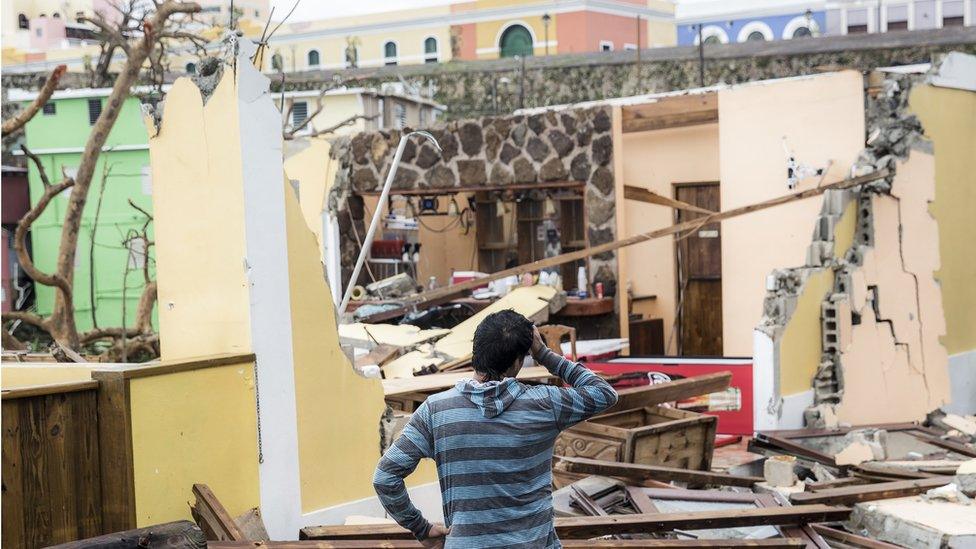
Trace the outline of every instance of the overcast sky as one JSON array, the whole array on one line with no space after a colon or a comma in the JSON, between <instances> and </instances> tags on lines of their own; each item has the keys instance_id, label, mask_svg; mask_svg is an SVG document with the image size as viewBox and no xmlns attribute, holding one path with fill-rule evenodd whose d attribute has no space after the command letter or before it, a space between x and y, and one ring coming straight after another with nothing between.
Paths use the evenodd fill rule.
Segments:
<instances>
[{"instance_id":1,"label":"overcast sky","mask_svg":"<svg viewBox=\"0 0 976 549\"><path fill-rule=\"evenodd\" d=\"M449 4L456 0L309 0L301 0L295 12L289 20L294 22L372 13L395 10ZM275 9L275 20L283 17L291 8L296 0L271 0L271 4ZM748 7L758 4L785 3L781 0L721 0L728 3ZM715 2L717 0L677 0L677 4L695 4Z\"/></svg>"}]
</instances>

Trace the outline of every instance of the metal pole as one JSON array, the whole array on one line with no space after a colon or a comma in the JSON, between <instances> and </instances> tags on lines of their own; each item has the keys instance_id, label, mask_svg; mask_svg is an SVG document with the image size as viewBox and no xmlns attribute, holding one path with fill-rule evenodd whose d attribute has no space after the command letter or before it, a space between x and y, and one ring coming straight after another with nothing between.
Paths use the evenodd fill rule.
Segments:
<instances>
[{"instance_id":1,"label":"metal pole","mask_svg":"<svg viewBox=\"0 0 976 549\"><path fill-rule=\"evenodd\" d=\"M341 302L338 313L340 319L346 310L352 292L369 251L385 205L403 152L407 141L411 136L418 135L427 138L440 154L442 150L437 141L431 134L425 131L413 131L401 137L381 194L355 266Z\"/></svg>"},{"instance_id":2,"label":"metal pole","mask_svg":"<svg viewBox=\"0 0 976 549\"><path fill-rule=\"evenodd\" d=\"M699 22L698 27L698 34L699 42L698 46L699 52L699 86L704 88L705 84L704 61L704 43L702 30L703 28L703 24Z\"/></svg>"},{"instance_id":3,"label":"metal pole","mask_svg":"<svg viewBox=\"0 0 976 549\"><path fill-rule=\"evenodd\" d=\"M525 90L524 91L525 83L525 56L521 54L520 59L520 73L519 96L519 109L524 108Z\"/></svg>"},{"instance_id":4,"label":"metal pole","mask_svg":"<svg viewBox=\"0 0 976 549\"><path fill-rule=\"evenodd\" d=\"M643 90L642 81L641 58L641 18L638 14L636 18L636 58L637 80L637 84L638 94Z\"/></svg>"}]
</instances>

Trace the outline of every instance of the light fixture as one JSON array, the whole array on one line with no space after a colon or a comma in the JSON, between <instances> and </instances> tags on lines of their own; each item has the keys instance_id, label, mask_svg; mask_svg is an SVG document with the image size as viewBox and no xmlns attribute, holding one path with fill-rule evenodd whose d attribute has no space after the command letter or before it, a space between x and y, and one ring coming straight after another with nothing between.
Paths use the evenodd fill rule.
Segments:
<instances>
[{"instance_id":1,"label":"light fixture","mask_svg":"<svg viewBox=\"0 0 976 549\"><path fill-rule=\"evenodd\" d=\"M459 215L459 207L457 202L454 196L452 196L448 205L447 215L454 217Z\"/></svg>"},{"instance_id":2,"label":"light fixture","mask_svg":"<svg viewBox=\"0 0 976 549\"><path fill-rule=\"evenodd\" d=\"M552 196L547 194L546 197L544 207L545 216L548 218L553 218L556 214L556 210L554 201L552 198Z\"/></svg>"},{"instance_id":3,"label":"light fixture","mask_svg":"<svg viewBox=\"0 0 976 549\"><path fill-rule=\"evenodd\" d=\"M504 217L506 212L506 208L505 203L502 201L500 193L496 201L496 217Z\"/></svg>"}]
</instances>

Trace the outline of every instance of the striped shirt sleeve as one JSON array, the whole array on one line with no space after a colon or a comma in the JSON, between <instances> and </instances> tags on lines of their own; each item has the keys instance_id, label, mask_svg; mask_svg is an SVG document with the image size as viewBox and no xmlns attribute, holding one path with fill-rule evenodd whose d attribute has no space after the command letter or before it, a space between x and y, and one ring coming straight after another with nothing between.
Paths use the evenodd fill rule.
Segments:
<instances>
[{"instance_id":1,"label":"striped shirt sleeve","mask_svg":"<svg viewBox=\"0 0 976 549\"><path fill-rule=\"evenodd\" d=\"M617 401L618 395L609 383L580 364L572 362L548 349L544 349L537 360L542 365L572 387L568 388L548 387L557 427L562 430L587 419L613 406Z\"/></svg>"},{"instance_id":2,"label":"striped shirt sleeve","mask_svg":"<svg viewBox=\"0 0 976 549\"><path fill-rule=\"evenodd\" d=\"M411 419L398 438L384 453L374 473L373 482L374 488L382 505L389 515L401 526L411 531L418 540L426 539L431 525L410 500L403 479L414 471L422 458L433 456L433 438L430 427L430 411L425 401L414 413Z\"/></svg>"}]
</instances>

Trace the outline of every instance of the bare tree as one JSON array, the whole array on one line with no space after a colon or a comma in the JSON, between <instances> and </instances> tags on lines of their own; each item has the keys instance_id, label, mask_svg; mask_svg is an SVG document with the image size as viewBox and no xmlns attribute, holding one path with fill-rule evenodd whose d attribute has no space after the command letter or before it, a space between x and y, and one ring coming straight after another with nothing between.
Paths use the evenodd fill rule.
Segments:
<instances>
[{"instance_id":1,"label":"bare tree","mask_svg":"<svg viewBox=\"0 0 976 549\"><path fill-rule=\"evenodd\" d=\"M140 302L138 320L133 328L97 328L79 335L75 319L73 284L79 231L97 161L108 136L144 66L148 63L151 71L157 65L149 57L161 49L165 40L187 40L180 28L186 15L201 11L197 3L167 0L154 2L155 10L141 15L135 8L144 2L130 1L124 8L117 8L123 16L119 22L111 23L102 16L81 19L96 26L102 39L102 52L95 73L107 75L115 54L119 52L125 53L125 61L115 80L105 105L90 134L74 178L64 175L60 182L52 183L38 157L24 147L24 153L37 168L44 190L37 202L20 221L14 234L14 247L24 271L36 282L56 289L52 314L46 318L29 311L16 311L3 314L3 321L18 320L47 332L61 348L78 351L82 344L106 338L139 338L145 335L155 297L155 284L148 280ZM27 250L26 239L32 224L43 212L54 197L71 187L72 191L68 199L54 272L46 273L37 268ZM34 108L32 113L18 116L18 127L23 126L38 109ZM3 128L7 132L8 123L4 121ZM59 77L57 69L51 78Z\"/></svg>"}]
</instances>

